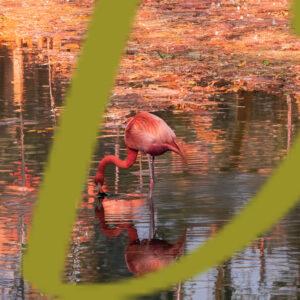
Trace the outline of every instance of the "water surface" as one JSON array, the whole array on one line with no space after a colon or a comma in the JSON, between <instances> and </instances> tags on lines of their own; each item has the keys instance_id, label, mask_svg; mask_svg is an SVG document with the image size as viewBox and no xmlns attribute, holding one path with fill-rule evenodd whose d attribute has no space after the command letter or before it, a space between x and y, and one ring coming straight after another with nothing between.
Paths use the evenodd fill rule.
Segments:
<instances>
[{"instance_id":1,"label":"water surface","mask_svg":"<svg viewBox=\"0 0 300 300\"><path fill-rule=\"evenodd\" d=\"M164 265L181 255L190 252L211 237L242 208L257 191L287 153L299 125L297 104L289 102L285 96L277 97L259 92L220 95L212 99L212 105L205 110L189 111L170 110L153 112L164 119L187 145L188 165L187 167L176 154L168 153L157 158L155 162L157 181L151 196L149 192L149 179L147 156L141 156L130 170L119 170L112 166L107 169L106 180L110 191L109 196L99 202L93 195L93 178L98 160L106 154L116 154L124 157L126 152L123 138L125 118L135 109L131 103L122 103L122 108L118 108L117 97L108 110L97 148L91 166L90 176L87 180L72 237L65 270L64 281L79 284L89 282L109 282L140 275L155 262ZM0 50L0 256L0 298L9 299L42 298L40 294L24 281L21 275L21 260L25 249L32 209L34 204L60 110L68 83L66 79L54 80L51 63L38 63L37 53L18 49L11 50L3 46ZM300 294L299 282L300 262L300 210L298 206L270 231L222 265L159 294L147 297L147 299L298 299Z\"/></svg>"}]
</instances>

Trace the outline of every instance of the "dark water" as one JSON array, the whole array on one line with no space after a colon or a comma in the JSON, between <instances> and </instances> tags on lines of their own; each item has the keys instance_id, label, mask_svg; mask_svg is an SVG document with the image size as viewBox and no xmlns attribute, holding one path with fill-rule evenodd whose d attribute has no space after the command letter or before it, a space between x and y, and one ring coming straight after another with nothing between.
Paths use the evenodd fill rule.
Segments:
<instances>
[{"instance_id":1,"label":"dark water","mask_svg":"<svg viewBox=\"0 0 300 300\"><path fill-rule=\"evenodd\" d=\"M187 143L188 168L176 154L168 153L157 158L155 162L157 181L151 196L148 190L149 175L147 158L143 155L130 170L119 170L111 166L107 170L107 183L110 191L109 195L99 203L94 198L92 181L98 159L108 153L116 153L124 158L123 121L132 108L118 110L113 106L108 110L106 120L83 195L83 199L74 228L65 271L64 281L80 284L86 282L108 282L135 276L164 265L199 246L212 236L247 203L286 154L299 125L297 105L293 101L290 105L285 97L280 98L257 92L240 94L222 95L215 98L217 105L203 111L192 112L170 111L158 111L154 113L165 119L179 137ZM24 251L34 203L60 109L67 85L67 80L54 80L51 65L37 63L36 54L2 47L0 51L0 252L0 299L42 298L42 296L23 280L21 274L21 262ZM244 250L222 265L157 295L150 296L145 299L298 299L300 295L300 241L300 207L298 206L283 220Z\"/></svg>"}]
</instances>

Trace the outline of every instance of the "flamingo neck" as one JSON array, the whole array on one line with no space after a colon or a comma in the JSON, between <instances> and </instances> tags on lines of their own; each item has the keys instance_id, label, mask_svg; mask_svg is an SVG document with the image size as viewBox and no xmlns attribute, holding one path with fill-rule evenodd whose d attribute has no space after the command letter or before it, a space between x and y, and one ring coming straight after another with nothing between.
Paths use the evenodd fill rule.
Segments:
<instances>
[{"instance_id":1,"label":"flamingo neck","mask_svg":"<svg viewBox=\"0 0 300 300\"><path fill-rule=\"evenodd\" d=\"M104 157L99 163L98 168L95 179L95 183L100 183L102 186L104 182L104 177L105 169L108 164L115 164L117 167L126 169L132 166L136 160L137 159L138 151L128 148L127 149L127 155L126 159L122 160L118 157L114 155L109 155Z\"/></svg>"}]
</instances>

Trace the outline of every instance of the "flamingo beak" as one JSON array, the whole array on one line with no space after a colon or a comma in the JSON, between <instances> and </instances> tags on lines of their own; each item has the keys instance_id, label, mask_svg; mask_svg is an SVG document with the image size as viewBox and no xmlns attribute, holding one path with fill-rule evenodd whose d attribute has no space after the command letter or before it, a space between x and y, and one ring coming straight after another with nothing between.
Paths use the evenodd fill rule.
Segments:
<instances>
[{"instance_id":1,"label":"flamingo beak","mask_svg":"<svg viewBox=\"0 0 300 300\"><path fill-rule=\"evenodd\" d=\"M98 198L103 198L107 196L107 195L102 188L101 184L99 182L96 187L96 193Z\"/></svg>"},{"instance_id":2,"label":"flamingo beak","mask_svg":"<svg viewBox=\"0 0 300 300\"><path fill-rule=\"evenodd\" d=\"M98 182L96 185L96 194L99 194L101 189L101 186Z\"/></svg>"}]
</instances>

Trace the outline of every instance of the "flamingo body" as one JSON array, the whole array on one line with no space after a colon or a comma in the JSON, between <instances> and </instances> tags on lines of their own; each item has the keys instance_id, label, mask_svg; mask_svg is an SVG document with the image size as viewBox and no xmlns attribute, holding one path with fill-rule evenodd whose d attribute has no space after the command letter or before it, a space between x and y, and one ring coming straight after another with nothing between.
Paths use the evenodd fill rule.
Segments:
<instances>
[{"instance_id":1,"label":"flamingo body","mask_svg":"<svg viewBox=\"0 0 300 300\"><path fill-rule=\"evenodd\" d=\"M176 148L178 147L176 143L176 136L172 129L166 124L164 120L155 115L151 114L147 112L139 112L135 117L131 118L127 124L125 131L125 142L126 146L132 149L143 152L152 156L157 156L162 154L174 148L179 152Z\"/></svg>"}]
</instances>

